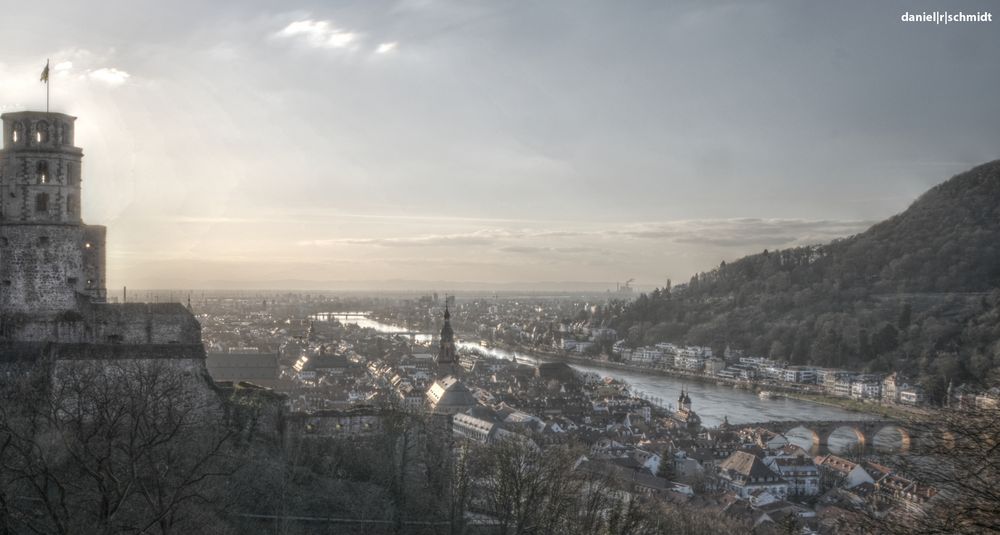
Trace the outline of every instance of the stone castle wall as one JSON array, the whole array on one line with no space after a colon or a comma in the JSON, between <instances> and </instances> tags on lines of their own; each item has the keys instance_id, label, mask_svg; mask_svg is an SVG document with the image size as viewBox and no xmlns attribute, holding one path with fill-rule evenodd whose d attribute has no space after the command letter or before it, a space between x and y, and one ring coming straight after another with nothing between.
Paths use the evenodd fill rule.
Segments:
<instances>
[{"instance_id":1,"label":"stone castle wall","mask_svg":"<svg viewBox=\"0 0 1000 535\"><path fill-rule=\"evenodd\" d=\"M83 287L82 291L90 297L92 302L103 302L106 298L106 256L105 252L106 242L106 227L97 225L84 225L83 230Z\"/></svg>"},{"instance_id":2,"label":"stone castle wall","mask_svg":"<svg viewBox=\"0 0 1000 535\"><path fill-rule=\"evenodd\" d=\"M0 319L0 340L27 342L50 342L68 344L117 344L126 345L159 344L173 345L201 344L201 332L200 325L191 313L179 303L150 304L146 303L112 304L99 303L82 305L78 310L67 311L57 314L4 314Z\"/></svg>"},{"instance_id":3,"label":"stone castle wall","mask_svg":"<svg viewBox=\"0 0 1000 535\"><path fill-rule=\"evenodd\" d=\"M45 369L54 378L74 371L102 369L113 375L118 370L161 366L193 378L191 384L200 395L217 397L218 392L207 373L200 325L193 315L179 303L148 304L144 303L106 304L106 227L83 224L80 208L82 150L74 145L74 118L65 114L29 111L3 114L2 148L0 152L0 379L23 377L28 371Z\"/></svg>"},{"instance_id":4,"label":"stone castle wall","mask_svg":"<svg viewBox=\"0 0 1000 535\"><path fill-rule=\"evenodd\" d=\"M78 294L84 290L83 269L84 262L82 248L84 241L84 230L81 226L0 224L0 307L6 313L44 313L76 309L78 305Z\"/></svg>"},{"instance_id":5,"label":"stone castle wall","mask_svg":"<svg viewBox=\"0 0 1000 535\"><path fill-rule=\"evenodd\" d=\"M179 303L129 303L127 304L100 304L92 306L93 314L91 318L95 329L94 340L112 343L137 344L201 344L201 327L189 310Z\"/></svg>"}]
</instances>

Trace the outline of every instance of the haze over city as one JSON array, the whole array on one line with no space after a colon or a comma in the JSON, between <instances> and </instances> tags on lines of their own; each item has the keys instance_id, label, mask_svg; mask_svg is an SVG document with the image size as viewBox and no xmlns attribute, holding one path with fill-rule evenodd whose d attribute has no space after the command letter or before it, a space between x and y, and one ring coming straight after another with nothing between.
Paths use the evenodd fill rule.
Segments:
<instances>
[{"instance_id":1,"label":"haze over city","mask_svg":"<svg viewBox=\"0 0 1000 535\"><path fill-rule=\"evenodd\" d=\"M996 156L999 76L995 56L1000 37L991 25L933 25L900 23L901 6L891 3L701 3L461 2L409 1L299 2L280 7L263 3L121 2L96 10L78 2L4 4L4 54L0 61L0 112L45 108L45 91L38 74L50 60L52 110L78 116L76 145L85 148L83 209L90 221L108 226L108 285L151 288L276 287L324 288L331 280L373 288L392 280L421 287L449 281L514 287L556 282L593 288L632 278L645 287L681 280L747 253L821 242L857 233L901 210L932 185ZM982 10L987 2L948 2L949 9ZM904 6L912 11L941 7L928 1Z\"/></svg>"}]
</instances>

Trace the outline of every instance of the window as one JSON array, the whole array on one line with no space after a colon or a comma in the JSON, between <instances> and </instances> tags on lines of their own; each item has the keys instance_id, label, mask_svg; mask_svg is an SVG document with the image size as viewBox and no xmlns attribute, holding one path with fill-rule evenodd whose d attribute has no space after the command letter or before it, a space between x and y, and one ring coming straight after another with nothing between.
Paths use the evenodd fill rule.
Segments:
<instances>
[{"instance_id":1,"label":"window","mask_svg":"<svg viewBox=\"0 0 1000 535\"><path fill-rule=\"evenodd\" d=\"M71 216L75 215L77 213L76 200L74 194L68 194L67 197L66 204L67 214ZM90 248L91 245L88 241L85 245L86 248Z\"/></svg>"},{"instance_id":2,"label":"window","mask_svg":"<svg viewBox=\"0 0 1000 535\"><path fill-rule=\"evenodd\" d=\"M48 205L49 197L47 193L41 193L36 195L35 200L35 212L48 212Z\"/></svg>"},{"instance_id":3,"label":"window","mask_svg":"<svg viewBox=\"0 0 1000 535\"><path fill-rule=\"evenodd\" d=\"M36 173L37 179L39 184L44 184L48 183L49 173L48 162L43 160L38 162L36 166Z\"/></svg>"},{"instance_id":4,"label":"window","mask_svg":"<svg viewBox=\"0 0 1000 535\"><path fill-rule=\"evenodd\" d=\"M48 141L48 124L44 121L36 123L35 128L35 134L36 142L40 143L44 143Z\"/></svg>"},{"instance_id":5,"label":"window","mask_svg":"<svg viewBox=\"0 0 1000 535\"><path fill-rule=\"evenodd\" d=\"M50 241L48 236L42 236L38 238L38 244L41 245L45 245L49 244L49 240Z\"/></svg>"},{"instance_id":6,"label":"window","mask_svg":"<svg viewBox=\"0 0 1000 535\"><path fill-rule=\"evenodd\" d=\"M71 285L75 285L77 283L78 279L75 277L70 277L67 279L67 283Z\"/></svg>"}]
</instances>

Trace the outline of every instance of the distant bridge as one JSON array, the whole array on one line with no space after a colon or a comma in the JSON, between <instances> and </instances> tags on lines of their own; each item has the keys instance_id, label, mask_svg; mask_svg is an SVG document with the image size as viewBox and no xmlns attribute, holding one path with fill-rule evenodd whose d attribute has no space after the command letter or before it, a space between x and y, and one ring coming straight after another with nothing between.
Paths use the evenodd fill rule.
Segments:
<instances>
[{"instance_id":1,"label":"distant bridge","mask_svg":"<svg viewBox=\"0 0 1000 535\"><path fill-rule=\"evenodd\" d=\"M797 428L803 428L812 434L814 448L821 452L829 451L829 441L834 432L840 429L846 429L854 433L858 443L863 447L874 445L875 436L884 430L896 430L901 436L900 452L908 451L914 438L910 430L905 427L903 423L891 420L855 420L853 421L776 421L742 424L735 426L741 428L763 428L773 432L780 433L787 436L790 431Z\"/></svg>"}]
</instances>

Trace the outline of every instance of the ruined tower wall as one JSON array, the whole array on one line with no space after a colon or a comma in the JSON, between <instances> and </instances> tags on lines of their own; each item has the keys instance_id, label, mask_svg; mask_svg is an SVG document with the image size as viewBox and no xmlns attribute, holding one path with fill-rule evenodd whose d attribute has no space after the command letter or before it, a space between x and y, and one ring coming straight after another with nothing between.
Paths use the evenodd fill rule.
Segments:
<instances>
[{"instance_id":1,"label":"ruined tower wall","mask_svg":"<svg viewBox=\"0 0 1000 535\"><path fill-rule=\"evenodd\" d=\"M0 225L0 305L5 311L30 313L63 311L77 308L77 293L84 289L82 244L84 235L82 227L54 225L14 225Z\"/></svg>"},{"instance_id":2,"label":"ruined tower wall","mask_svg":"<svg viewBox=\"0 0 1000 535\"><path fill-rule=\"evenodd\" d=\"M106 227L97 225L85 225L83 237L83 292L89 296L92 302L103 302L106 298Z\"/></svg>"},{"instance_id":3,"label":"ruined tower wall","mask_svg":"<svg viewBox=\"0 0 1000 535\"><path fill-rule=\"evenodd\" d=\"M81 297L103 300L104 286L104 232L102 227L86 227L81 223L80 196L82 150L73 146L73 117L59 113L19 112L3 114L3 148L0 152L0 309L6 314L57 313L80 309Z\"/></svg>"},{"instance_id":4,"label":"ruined tower wall","mask_svg":"<svg viewBox=\"0 0 1000 535\"><path fill-rule=\"evenodd\" d=\"M0 363L12 369L29 368L37 363L52 362L57 369L144 366L164 366L180 373L207 378L200 325L193 315L179 303L106 303L106 227L82 223L80 204L82 150L73 146L75 118L64 114L43 112L3 113L2 149L0 153Z\"/></svg>"}]
</instances>

